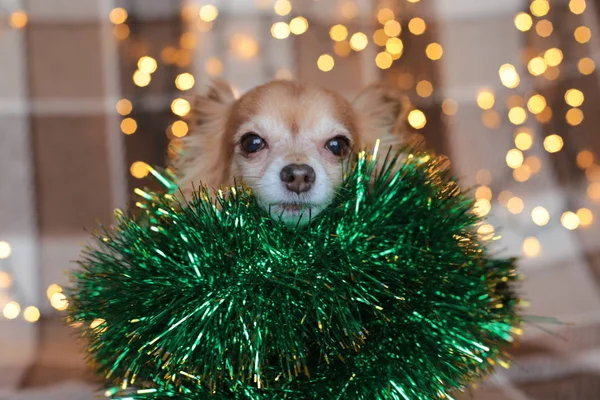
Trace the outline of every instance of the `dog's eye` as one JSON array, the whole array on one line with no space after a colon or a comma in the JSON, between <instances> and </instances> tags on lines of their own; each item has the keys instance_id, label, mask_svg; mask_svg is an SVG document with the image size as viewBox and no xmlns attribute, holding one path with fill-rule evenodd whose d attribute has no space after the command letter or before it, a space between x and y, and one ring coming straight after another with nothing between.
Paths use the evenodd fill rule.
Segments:
<instances>
[{"instance_id":1,"label":"dog's eye","mask_svg":"<svg viewBox=\"0 0 600 400\"><path fill-rule=\"evenodd\" d=\"M325 145L325 148L335 155L339 157L344 157L348 155L350 151L350 142L346 137L342 136L336 136L328 141Z\"/></svg>"},{"instance_id":2,"label":"dog's eye","mask_svg":"<svg viewBox=\"0 0 600 400\"><path fill-rule=\"evenodd\" d=\"M266 141L256 134L252 132L244 134L241 140L241 146L244 151L248 153L255 153L261 150L266 147Z\"/></svg>"}]
</instances>

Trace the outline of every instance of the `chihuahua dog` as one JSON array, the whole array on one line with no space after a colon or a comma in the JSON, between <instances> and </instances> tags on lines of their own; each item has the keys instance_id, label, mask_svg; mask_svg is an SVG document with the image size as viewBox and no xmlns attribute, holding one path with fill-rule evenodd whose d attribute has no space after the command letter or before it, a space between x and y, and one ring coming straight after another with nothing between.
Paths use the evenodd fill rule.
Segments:
<instances>
[{"instance_id":1,"label":"chihuahua dog","mask_svg":"<svg viewBox=\"0 0 600 400\"><path fill-rule=\"evenodd\" d=\"M404 123L409 107L406 97L393 88L378 84L367 87L352 103L335 92L322 88L290 81L273 81L253 89L237 99L228 83L221 81L214 81L206 94L195 97L190 122L191 134L185 138L183 152L173 165L182 175L179 185L184 194L189 193L200 183L212 188L243 181L253 192L260 206L273 217L292 224L304 223L321 212L332 201L343 178L344 160L363 149L373 148L377 139L381 140L382 151L403 144Z\"/></svg>"}]
</instances>

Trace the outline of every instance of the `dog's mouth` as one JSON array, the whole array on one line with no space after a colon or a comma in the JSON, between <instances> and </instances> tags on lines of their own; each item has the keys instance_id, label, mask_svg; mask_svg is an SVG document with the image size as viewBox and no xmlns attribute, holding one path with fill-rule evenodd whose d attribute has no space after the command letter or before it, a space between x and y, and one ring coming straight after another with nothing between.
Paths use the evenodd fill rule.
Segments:
<instances>
[{"instance_id":1,"label":"dog's mouth","mask_svg":"<svg viewBox=\"0 0 600 400\"><path fill-rule=\"evenodd\" d=\"M279 203L272 206L274 211L289 213L298 214L304 212L310 212L312 205L308 203Z\"/></svg>"},{"instance_id":2,"label":"dog's mouth","mask_svg":"<svg viewBox=\"0 0 600 400\"><path fill-rule=\"evenodd\" d=\"M276 203L271 205L268 209L271 216L275 219L291 225L304 225L319 214L324 208L324 206L316 204L303 202L284 202L282 203Z\"/></svg>"}]
</instances>

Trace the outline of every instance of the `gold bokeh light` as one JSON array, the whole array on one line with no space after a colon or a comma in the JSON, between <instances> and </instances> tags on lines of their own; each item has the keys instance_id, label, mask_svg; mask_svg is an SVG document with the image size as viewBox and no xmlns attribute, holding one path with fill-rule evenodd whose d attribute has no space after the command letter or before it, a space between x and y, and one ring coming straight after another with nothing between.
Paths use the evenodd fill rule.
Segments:
<instances>
[{"instance_id":1,"label":"gold bokeh light","mask_svg":"<svg viewBox=\"0 0 600 400\"><path fill-rule=\"evenodd\" d=\"M0 259L6 259L11 256L12 251L11 247L9 243L5 241L0 241Z\"/></svg>"},{"instance_id":2,"label":"gold bokeh light","mask_svg":"<svg viewBox=\"0 0 600 400\"><path fill-rule=\"evenodd\" d=\"M67 298L64 293L60 292L56 292L58 293L54 293L50 299L50 304L51 302L52 307L59 311L63 311L67 309L69 304Z\"/></svg>"},{"instance_id":3,"label":"gold bokeh light","mask_svg":"<svg viewBox=\"0 0 600 400\"><path fill-rule=\"evenodd\" d=\"M551 48L547 50L546 50L544 54L544 59L547 65L551 67L555 67L561 64L564 58L563 51L557 48Z\"/></svg>"},{"instance_id":4,"label":"gold bokeh light","mask_svg":"<svg viewBox=\"0 0 600 400\"><path fill-rule=\"evenodd\" d=\"M581 74L585 75L589 75L593 73L595 69L595 64L594 60L588 57L584 57L578 61L578 69Z\"/></svg>"},{"instance_id":5,"label":"gold bokeh light","mask_svg":"<svg viewBox=\"0 0 600 400\"><path fill-rule=\"evenodd\" d=\"M457 101L452 99L445 99L442 103L442 110L445 115L449 115L450 116L455 115L458 111L459 106Z\"/></svg>"},{"instance_id":6,"label":"gold bokeh light","mask_svg":"<svg viewBox=\"0 0 600 400\"><path fill-rule=\"evenodd\" d=\"M411 110L408 116L408 121L411 126L416 129L421 129L426 126L427 120L425 115L422 111L418 109Z\"/></svg>"},{"instance_id":7,"label":"gold bokeh light","mask_svg":"<svg viewBox=\"0 0 600 400\"><path fill-rule=\"evenodd\" d=\"M521 12L516 15L514 19L515 27L522 32L526 32L532 28L533 24L533 20L529 14L522 12Z\"/></svg>"},{"instance_id":8,"label":"gold bokeh light","mask_svg":"<svg viewBox=\"0 0 600 400\"><path fill-rule=\"evenodd\" d=\"M523 151L527 150L531 148L533 144L533 137L531 133L527 131L519 131L515 136L515 145L519 150Z\"/></svg>"},{"instance_id":9,"label":"gold bokeh light","mask_svg":"<svg viewBox=\"0 0 600 400\"><path fill-rule=\"evenodd\" d=\"M191 106L189 102L186 99L178 98L174 100L173 100L171 104L171 109L174 114L179 116L182 117L186 116L190 111L191 110Z\"/></svg>"},{"instance_id":10,"label":"gold bokeh light","mask_svg":"<svg viewBox=\"0 0 600 400\"><path fill-rule=\"evenodd\" d=\"M527 103L527 107L529 111L533 114L538 114L540 113L546 108L547 104L545 97L539 94L535 94L530 97Z\"/></svg>"},{"instance_id":11,"label":"gold bokeh light","mask_svg":"<svg viewBox=\"0 0 600 400\"><path fill-rule=\"evenodd\" d=\"M271 33L274 38L279 39L284 39L290 36L290 28L288 24L284 22L280 21L274 23L271 28Z\"/></svg>"},{"instance_id":12,"label":"gold bokeh light","mask_svg":"<svg viewBox=\"0 0 600 400\"><path fill-rule=\"evenodd\" d=\"M381 52L376 55L375 61L376 65L381 69L386 69L390 68L393 62L393 59L391 54L387 52Z\"/></svg>"},{"instance_id":13,"label":"gold bokeh light","mask_svg":"<svg viewBox=\"0 0 600 400\"><path fill-rule=\"evenodd\" d=\"M274 4L273 8L275 13L280 16L285 16L289 14L292 10L292 5L290 1L288 0L277 0Z\"/></svg>"},{"instance_id":14,"label":"gold bokeh light","mask_svg":"<svg viewBox=\"0 0 600 400\"><path fill-rule=\"evenodd\" d=\"M126 118L122 120L120 125L121 129L121 130L124 134L129 135L134 134L137 130L138 126L136 121L132 118Z\"/></svg>"},{"instance_id":15,"label":"gold bokeh light","mask_svg":"<svg viewBox=\"0 0 600 400\"><path fill-rule=\"evenodd\" d=\"M113 30L115 37L119 40L125 40L129 37L130 33L130 29L128 25L126 24L119 24L121 25L116 25Z\"/></svg>"},{"instance_id":16,"label":"gold bokeh light","mask_svg":"<svg viewBox=\"0 0 600 400\"><path fill-rule=\"evenodd\" d=\"M19 304L15 301L10 301L4 306L3 310L3 314L5 318L9 319L13 319L17 318L21 311L21 308Z\"/></svg>"},{"instance_id":17,"label":"gold bokeh light","mask_svg":"<svg viewBox=\"0 0 600 400\"><path fill-rule=\"evenodd\" d=\"M550 220L550 215L546 208L545 208L541 206L538 206L533 209L531 213L531 217L534 223L539 226L543 226L547 225Z\"/></svg>"},{"instance_id":18,"label":"gold bokeh light","mask_svg":"<svg viewBox=\"0 0 600 400\"><path fill-rule=\"evenodd\" d=\"M580 224L582 227L586 227L592 224L594 218L593 214L591 210L587 208L580 208L577 212L576 214L580 220Z\"/></svg>"},{"instance_id":19,"label":"gold bokeh light","mask_svg":"<svg viewBox=\"0 0 600 400\"><path fill-rule=\"evenodd\" d=\"M364 33L360 32L356 32L351 36L350 41L350 45L353 50L357 51L361 51L365 49L367 47L368 43L368 38Z\"/></svg>"},{"instance_id":20,"label":"gold bokeh light","mask_svg":"<svg viewBox=\"0 0 600 400\"><path fill-rule=\"evenodd\" d=\"M348 30L345 26L341 24L337 24L337 25L332 26L329 32L329 35L332 40L337 42L344 41L348 36Z\"/></svg>"},{"instance_id":21,"label":"gold bokeh light","mask_svg":"<svg viewBox=\"0 0 600 400\"><path fill-rule=\"evenodd\" d=\"M136 70L133 75L133 81L135 85L141 87L145 87L149 85L151 81L151 75L138 70Z\"/></svg>"},{"instance_id":22,"label":"gold bokeh light","mask_svg":"<svg viewBox=\"0 0 600 400\"><path fill-rule=\"evenodd\" d=\"M28 322L33 323L39 320L40 316L40 312L38 308L34 306L30 306L26 307L23 313L23 315L24 319Z\"/></svg>"},{"instance_id":23,"label":"gold bokeh light","mask_svg":"<svg viewBox=\"0 0 600 400\"><path fill-rule=\"evenodd\" d=\"M202 6L199 11L199 16L202 21L207 22L211 22L215 20L218 16L218 11L217 7L211 4L207 4L207 5Z\"/></svg>"},{"instance_id":24,"label":"gold bokeh light","mask_svg":"<svg viewBox=\"0 0 600 400\"><path fill-rule=\"evenodd\" d=\"M171 131L173 135L174 136L180 138L186 136L189 130L188 124L184 121L179 120L174 122L171 127Z\"/></svg>"},{"instance_id":25,"label":"gold bokeh light","mask_svg":"<svg viewBox=\"0 0 600 400\"><path fill-rule=\"evenodd\" d=\"M536 156L532 155L525 157L524 165L528 166L532 174L537 174L541 169L542 164L541 163L540 159Z\"/></svg>"},{"instance_id":26,"label":"gold bokeh light","mask_svg":"<svg viewBox=\"0 0 600 400\"><path fill-rule=\"evenodd\" d=\"M499 74L501 81L503 85L509 88L515 88L519 85L520 81L520 77L516 70L514 66L510 64L503 64L499 69Z\"/></svg>"},{"instance_id":27,"label":"gold bokeh light","mask_svg":"<svg viewBox=\"0 0 600 400\"><path fill-rule=\"evenodd\" d=\"M9 288L12 284L12 279L11 275L7 272L3 271L0 271L0 289L4 289Z\"/></svg>"},{"instance_id":28,"label":"gold bokeh light","mask_svg":"<svg viewBox=\"0 0 600 400\"><path fill-rule=\"evenodd\" d=\"M587 150L582 150L577 154L576 161L579 168L584 169L591 167L594 163L594 155L591 151Z\"/></svg>"},{"instance_id":29,"label":"gold bokeh light","mask_svg":"<svg viewBox=\"0 0 600 400\"><path fill-rule=\"evenodd\" d=\"M476 190L475 195L476 199L484 199L490 201L491 201L493 196L492 191L488 186L479 186Z\"/></svg>"},{"instance_id":30,"label":"gold bokeh light","mask_svg":"<svg viewBox=\"0 0 600 400\"><path fill-rule=\"evenodd\" d=\"M524 123L527 119L527 114L526 110L522 107L513 107L509 110L508 117L510 122L516 125L519 125Z\"/></svg>"},{"instance_id":31,"label":"gold bokeh light","mask_svg":"<svg viewBox=\"0 0 600 400\"><path fill-rule=\"evenodd\" d=\"M550 9L550 6L548 0L533 0L530 5L530 10L533 15L537 17L541 17L547 15Z\"/></svg>"},{"instance_id":32,"label":"gold bokeh light","mask_svg":"<svg viewBox=\"0 0 600 400\"><path fill-rule=\"evenodd\" d=\"M531 236L526 238L523 242L522 247L523 254L530 258L538 257L541 252L541 245L539 241L536 237Z\"/></svg>"},{"instance_id":33,"label":"gold bokeh light","mask_svg":"<svg viewBox=\"0 0 600 400\"><path fill-rule=\"evenodd\" d=\"M385 46L389 38L388 36L383 29L378 29L374 32L373 37L374 43L379 46Z\"/></svg>"},{"instance_id":34,"label":"gold bokeh light","mask_svg":"<svg viewBox=\"0 0 600 400\"><path fill-rule=\"evenodd\" d=\"M516 196L514 196L508 199L507 204L507 208L511 214L518 214L522 212L524 208L524 204L522 199Z\"/></svg>"},{"instance_id":35,"label":"gold bokeh light","mask_svg":"<svg viewBox=\"0 0 600 400\"><path fill-rule=\"evenodd\" d=\"M517 149L512 149L507 152L505 159L506 163L509 167L514 169L518 168L523 164L524 158L523 152Z\"/></svg>"},{"instance_id":36,"label":"gold bokeh light","mask_svg":"<svg viewBox=\"0 0 600 400\"><path fill-rule=\"evenodd\" d=\"M246 34L240 33L236 33L231 37L230 42L230 46L234 53L239 57L243 59L250 59L256 56L259 50L259 45L256 39ZM289 32L287 34L289 37ZM290 27L286 25L288 28Z\"/></svg>"},{"instance_id":37,"label":"gold bokeh light","mask_svg":"<svg viewBox=\"0 0 600 400\"><path fill-rule=\"evenodd\" d=\"M543 145L546 151L550 153L555 153L560 151L563 147L564 143L562 137L557 134L551 134L544 139Z\"/></svg>"},{"instance_id":38,"label":"gold bokeh light","mask_svg":"<svg viewBox=\"0 0 600 400\"><path fill-rule=\"evenodd\" d=\"M517 168L513 170L513 177L516 181L521 183L526 181L529 180L532 175L532 173L531 168L527 165L524 164Z\"/></svg>"},{"instance_id":39,"label":"gold bokeh light","mask_svg":"<svg viewBox=\"0 0 600 400\"><path fill-rule=\"evenodd\" d=\"M352 50L348 41L339 41L341 42L336 42L334 46L334 50L335 54L341 57L346 57L350 55L352 51Z\"/></svg>"},{"instance_id":40,"label":"gold bokeh light","mask_svg":"<svg viewBox=\"0 0 600 400\"><path fill-rule=\"evenodd\" d=\"M478 106L484 110L488 110L492 108L494 106L495 102L495 96L493 92L491 90L487 89L483 89L478 92L477 98L477 102Z\"/></svg>"},{"instance_id":41,"label":"gold bokeh light","mask_svg":"<svg viewBox=\"0 0 600 400\"><path fill-rule=\"evenodd\" d=\"M137 161L133 163L132 163L130 167L130 172L132 176L138 179L141 179L149 175L149 165L146 163L142 161Z\"/></svg>"},{"instance_id":42,"label":"gold bokeh light","mask_svg":"<svg viewBox=\"0 0 600 400\"><path fill-rule=\"evenodd\" d=\"M587 190L587 194L590 199L596 202L600 202L600 182L592 182L594 183L590 183Z\"/></svg>"},{"instance_id":43,"label":"gold bokeh light","mask_svg":"<svg viewBox=\"0 0 600 400\"><path fill-rule=\"evenodd\" d=\"M574 14L578 15L583 13L585 10L587 5L586 4L586 0L570 0L569 5L570 11Z\"/></svg>"},{"instance_id":44,"label":"gold bokeh light","mask_svg":"<svg viewBox=\"0 0 600 400\"><path fill-rule=\"evenodd\" d=\"M321 71L326 72L330 71L334 68L335 64L335 62L332 56L328 54L324 54L320 56L319 57L317 61L317 66Z\"/></svg>"},{"instance_id":45,"label":"gold bokeh light","mask_svg":"<svg viewBox=\"0 0 600 400\"><path fill-rule=\"evenodd\" d=\"M145 74L151 74L155 72L157 68L158 65L155 59L149 56L144 56L139 59L137 64L139 71L140 71Z\"/></svg>"},{"instance_id":46,"label":"gold bokeh light","mask_svg":"<svg viewBox=\"0 0 600 400\"><path fill-rule=\"evenodd\" d=\"M430 97L433 92L433 86L431 82L427 80L422 80L417 83L416 87L416 91L419 96L425 98Z\"/></svg>"},{"instance_id":47,"label":"gold bokeh light","mask_svg":"<svg viewBox=\"0 0 600 400\"><path fill-rule=\"evenodd\" d=\"M119 114L123 116L127 115L131 113L133 109L133 106L131 102L127 99L121 99L117 102L116 107L116 109Z\"/></svg>"},{"instance_id":48,"label":"gold bokeh light","mask_svg":"<svg viewBox=\"0 0 600 400\"><path fill-rule=\"evenodd\" d=\"M216 76L220 76L223 72L223 64L221 60L219 58L215 57L211 57L206 60L205 65L205 70L208 74L209 75L214 77Z\"/></svg>"},{"instance_id":49,"label":"gold bokeh light","mask_svg":"<svg viewBox=\"0 0 600 400\"><path fill-rule=\"evenodd\" d=\"M574 34L575 40L580 43L587 43L591 38L591 29L586 26L579 26L579 27L575 29Z\"/></svg>"},{"instance_id":50,"label":"gold bokeh light","mask_svg":"<svg viewBox=\"0 0 600 400\"><path fill-rule=\"evenodd\" d=\"M13 12L10 16L9 21L10 26L14 29L21 29L25 27L27 25L28 21L28 16L26 12L22 10L18 10Z\"/></svg>"},{"instance_id":51,"label":"gold bokeh light","mask_svg":"<svg viewBox=\"0 0 600 400\"><path fill-rule=\"evenodd\" d=\"M396 37L392 37L387 40L386 43L385 48L386 46L386 51L392 55L401 55L403 52L404 46L402 40Z\"/></svg>"},{"instance_id":52,"label":"gold bokeh light","mask_svg":"<svg viewBox=\"0 0 600 400\"><path fill-rule=\"evenodd\" d=\"M480 226L477 231L478 234L482 240L489 240L493 239L493 238L495 231L494 227L490 224L485 224L481 226Z\"/></svg>"},{"instance_id":53,"label":"gold bokeh light","mask_svg":"<svg viewBox=\"0 0 600 400\"><path fill-rule=\"evenodd\" d=\"M501 118L499 113L494 110L487 110L482 113L482 121L484 125L485 126L490 129L495 129L499 127L501 123Z\"/></svg>"},{"instance_id":54,"label":"gold bokeh light","mask_svg":"<svg viewBox=\"0 0 600 400\"><path fill-rule=\"evenodd\" d=\"M548 20L544 19L537 22L536 25L535 30L536 28L536 33L541 37L548 37L552 34L553 30L553 23Z\"/></svg>"},{"instance_id":55,"label":"gold bokeh light","mask_svg":"<svg viewBox=\"0 0 600 400\"><path fill-rule=\"evenodd\" d=\"M422 18L416 17L415 17L410 20L408 24L408 28L411 33L415 35L422 35L426 30L427 26L425 22Z\"/></svg>"},{"instance_id":56,"label":"gold bokeh light","mask_svg":"<svg viewBox=\"0 0 600 400\"><path fill-rule=\"evenodd\" d=\"M426 48L426 54L428 58L435 61L441 59L443 55L443 50L442 46L438 43L434 42L435 43L430 43Z\"/></svg>"},{"instance_id":57,"label":"gold bokeh light","mask_svg":"<svg viewBox=\"0 0 600 400\"><path fill-rule=\"evenodd\" d=\"M569 230L573 230L577 229L580 225L580 220L578 215L577 214L570 211L566 211L568 212L563 213L561 217L561 223L565 228Z\"/></svg>"},{"instance_id":58,"label":"gold bokeh light","mask_svg":"<svg viewBox=\"0 0 600 400\"><path fill-rule=\"evenodd\" d=\"M523 32L529 31L533 25L533 21L530 15L524 12L520 12L515 15L514 20L515 27L519 30Z\"/></svg>"},{"instance_id":59,"label":"gold bokeh light","mask_svg":"<svg viewBox=\"0 0 600 400\"><path fill-rule=\"evenodd\" d=\"M185 91L185 90L189 90L194 87L195 83L195 80L192 74L185 72L187 73L182 73L177 76L175 80L176 87L180 90Z\"/></svg>"},{"instance_id":60,"label":"gold bokeh light","mask_svg":"<svg viewBox=\"0 0 600 400\"><path fill-rule=\"evenodd\" d=\"M582 91L577 89L570 89L565 92L565 96L564 97L567 104L572 107L580 107L583 103L585 99L584 95Z\"/></svg>"},{"instance_id":61,"label":"gold bokeh light","mask_svg":"<svg viewBox=\"0 0 600 400\"><path fill-rule=\"evenodd\" d=\"M128 14L126 10L122 8L118 7L111 10L109 14L109 18L112 23L116 25L122 24L125 23L128 17Z\"/></svg>"},{"instance_id":62,"label":"gold bokeh light","mask_svg":"<svg viewBox=\"0 0 600 400\"><path fill-rule=\"evenodd\" d=\"M567 111L567 112L565 117L568 124L572 126L576 126L581 124L582 123L584 119L584 115L582 110L578 108L572 108Z\"/></svg>"},{"instance_id":63,"label":"gold bokeh light","mask_svg":"<svg viewBox=\"0 0 600 400\"><path fill-rule=\"evenodd\" d=\"M391 9L387 8L383 8L377 12L377 19L382 25L391 20L395 20L395 15L393 11Z\"/></svg>"},{"instance_id":64,"label":"gold bokeh light","mask_svg":"<svg viewBox=\"0 0 600 400\"><path fill-rule=\"evenodd\" d=\"M57 293L61 293L63 292L63 288L59 285L54 283L49 285L46 291L47 297L49 300Z\"/></svg>"},{"instance_id":65,"label":"gold bokeh light","mask_svg":"<svg viewBox=\"0 0 600 400\"><path fill-rule=\"evenodd\" d=\"M343 17L349 19L353 19L357 17L359 12L358 6L355 2L351 0L346 0L342 5L340 9L340 12Z\"/></svg>"},{"instance_id":66,"label":"gold bokeh light","mask_svg":"<svg viewBox=\"0 0 600 400\"><path fill-rule=\"evenodd\" d=\"M491 204L489 200L485 199L480 199L475 202L473 209L473 211L477 216L482 217L488 215L491 210Z\"/></svg>"},{"instance_id":67,"label":"gold bokeh light","mask_svg":"<svg viewBox=\"0 0 600 400\"><path fill-rule=\"evenodd\" d=\"M395 20L390 20L385 23L383 28L385 33L390 37L394 37L400 35L401 31L401 26L399 22Z\"/></svg>"},{"instance_id":68,"label":"gold bokeh light","mask_svg":"<svg viewBox=\"0 0 600 400\"><path fill-rule=\"evenodd\" d=\"M531 75L536 76L542 75L547 70L547 66L546 62L544 58L538 56L533 58L529 61L527 66L529 71Z\"/></svg>"},{"instance_id":69,"label":"gold bokeh light","mask_svg":"<svg viewBox=\"0 0 600 400\"><path fill-rule=\"evenodd\" d=\"M304 33L308 30L309 25L308 20L304 17L295 17L290 21L289 26L291 33L295 34L296 35L300 35Z\"/></svg>"}]
</instances>

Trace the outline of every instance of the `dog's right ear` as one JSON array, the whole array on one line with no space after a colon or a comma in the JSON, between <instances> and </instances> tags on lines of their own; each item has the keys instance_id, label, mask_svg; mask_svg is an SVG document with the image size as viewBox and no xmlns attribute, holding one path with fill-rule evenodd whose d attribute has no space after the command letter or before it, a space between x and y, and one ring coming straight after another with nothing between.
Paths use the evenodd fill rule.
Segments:
<instances>
[{"instance_id":1,"label":"dog's right ear","mask_svg":"<svg viewBox=\"0 0 600 400\"><path fill-rule=\"evenodd\" d=\"M229 184L231 179L231 160L233 153L233 144L228 142L231 138L227 136L227 127L231 107L236 98L229 84L222 80L212 81L206 93L196 96L193 101L192 108L188 121L190 133L183 139L183 148L174 162L174 166L180 176L179 185L184 194L188 194L201 183L212 188L217 188L222 185Z\"/></svg>"},{"instance_id":2,"label":"dog's right ear","mask_svg":"<svg viewBox=\"0 0 600 400\"><path fill-rule=\"evenodd\" d=\"M227 111L229 107L236 100L231 86L226 82L222 80L214 80L209 86L205 94L196 95L193 102L190 117L190 123L197 133L202 133L203 128L211 124L215 123L216 116Z\"/></svg>"},{"instance_id":3,"label":"dog's right ear","mask_svg":"<svg viewBox=\"0 0 600 400\"><path fill-rule=\"evenodd\" d=\"M358 114L363 129L365 145L370 146L374 145L376 140L380 138L382 149L386 150L391 146L399 149L406 140L406 128L407 116L411 107L408 97L399 90L391 86L381 83L376 83L365 88L357 97L354 101L353 105Z\"/></svg>"}]
</instances>

